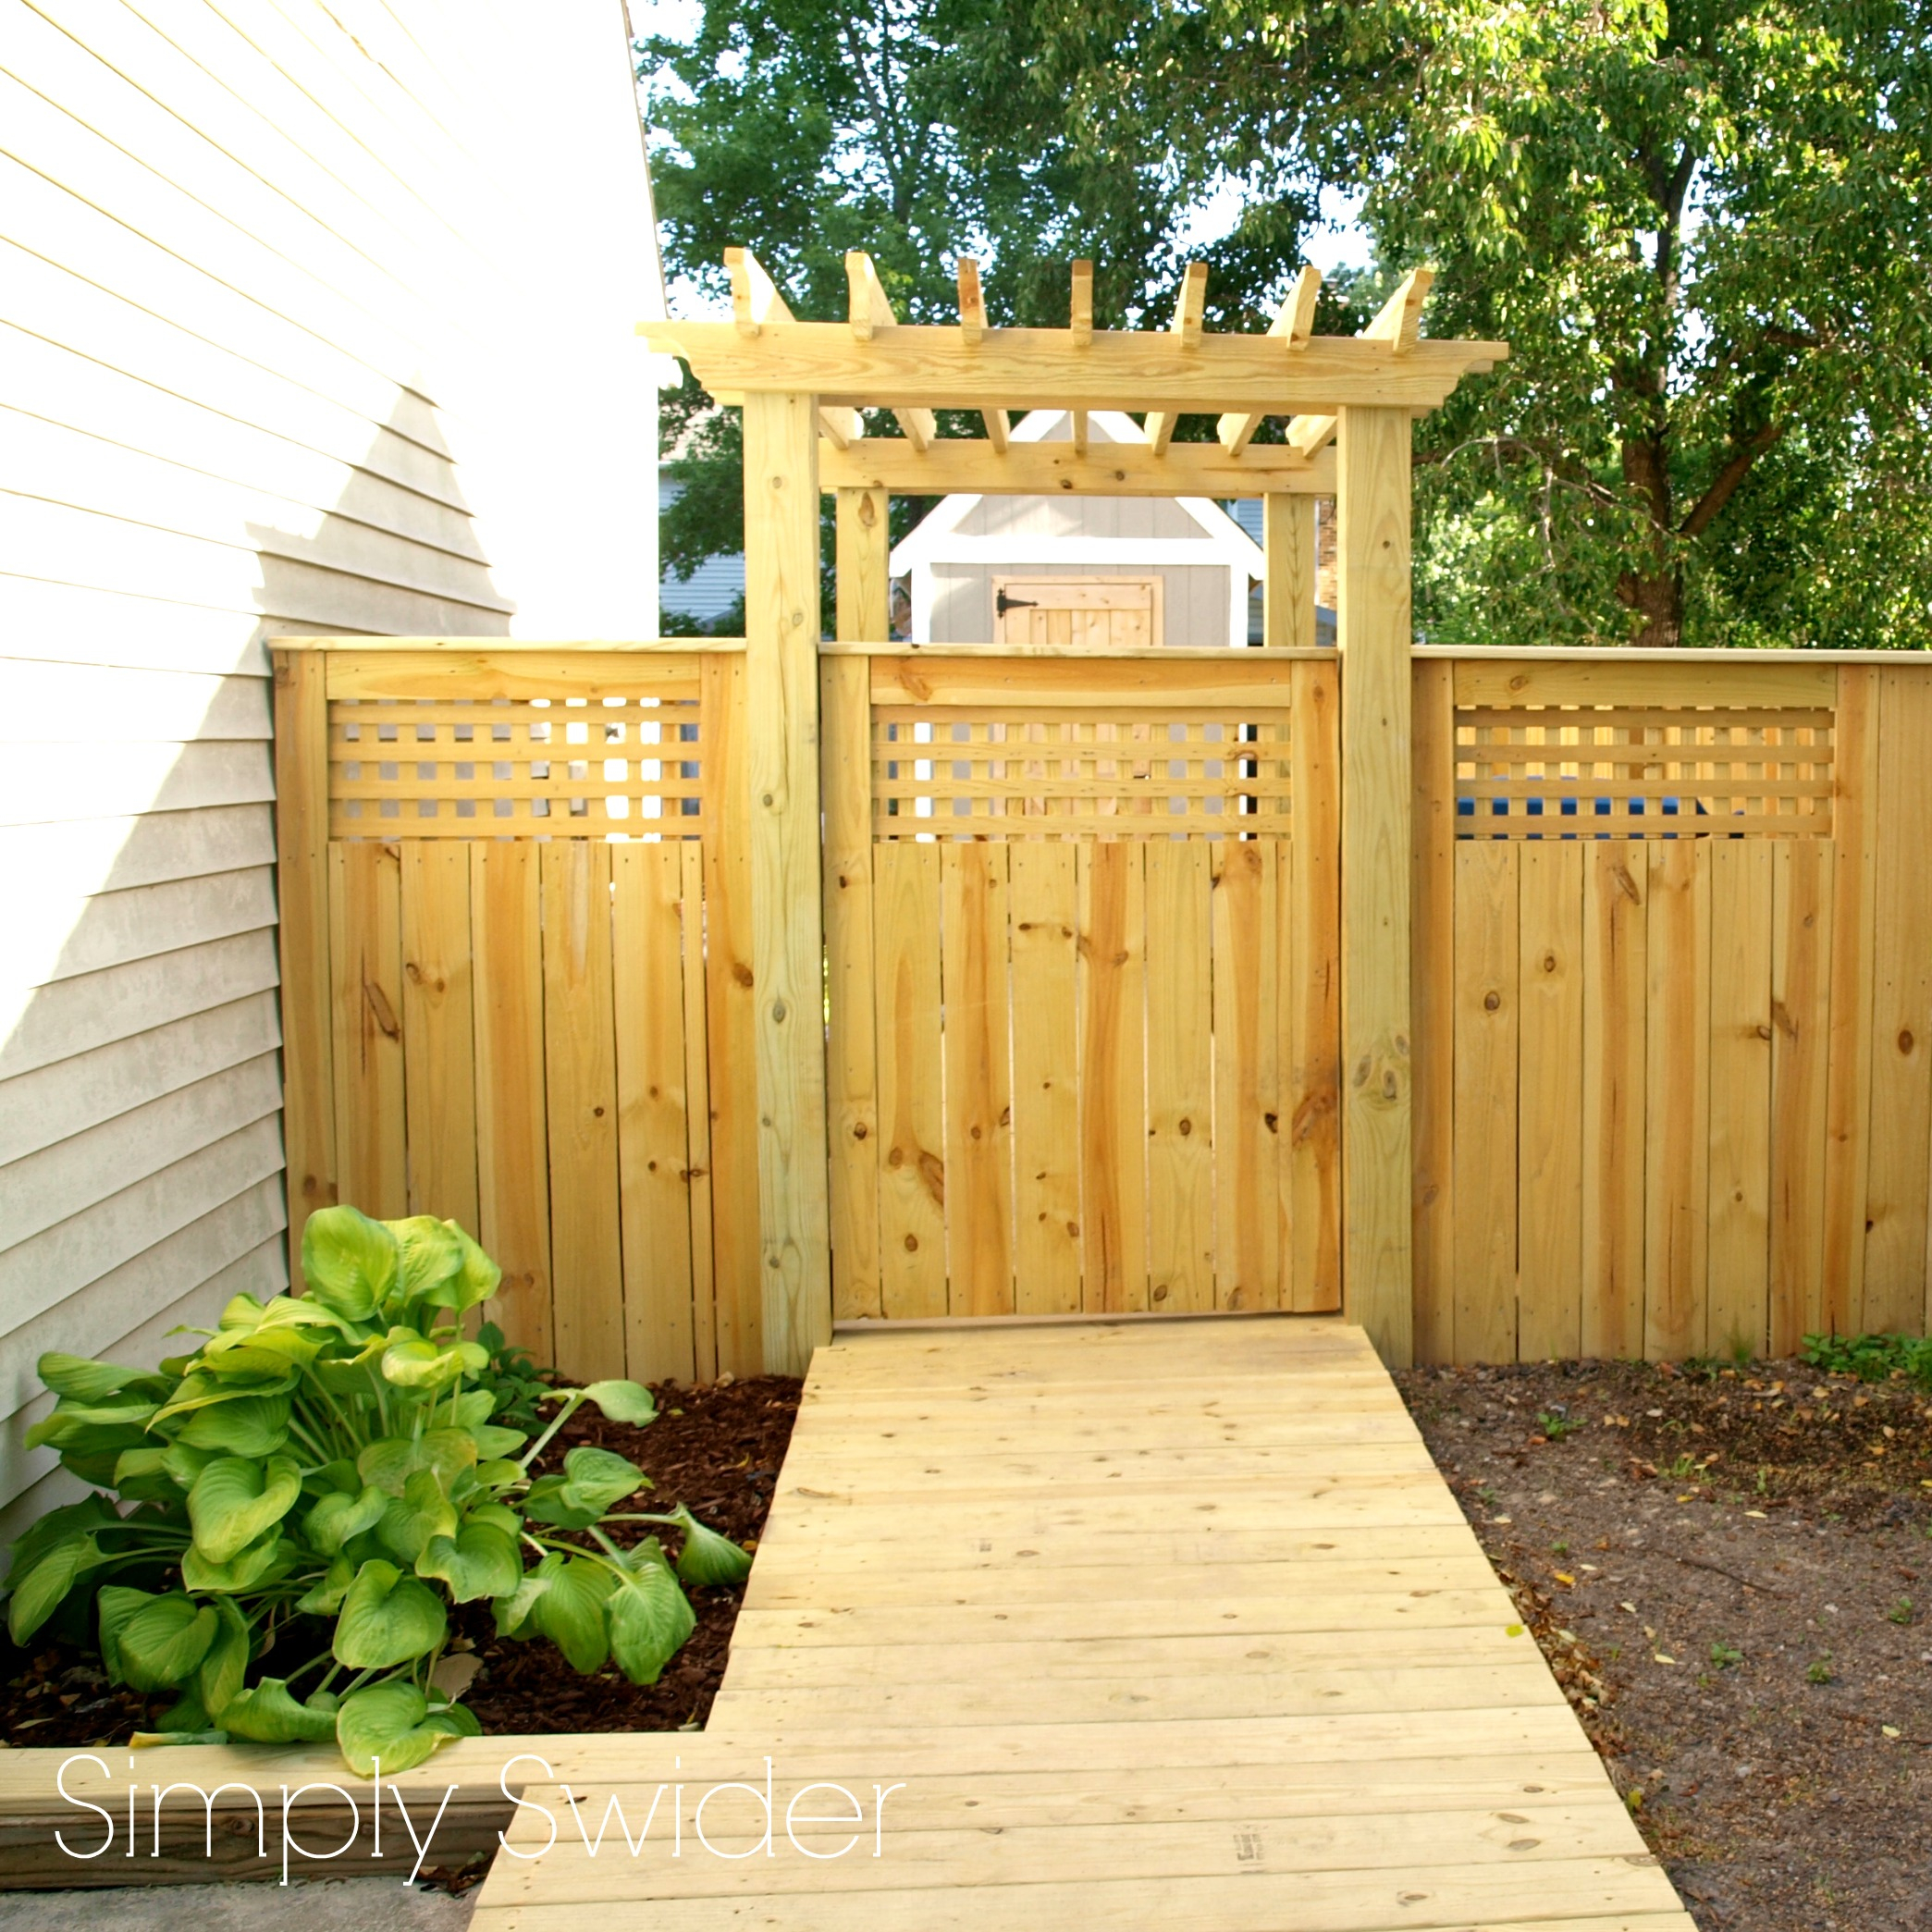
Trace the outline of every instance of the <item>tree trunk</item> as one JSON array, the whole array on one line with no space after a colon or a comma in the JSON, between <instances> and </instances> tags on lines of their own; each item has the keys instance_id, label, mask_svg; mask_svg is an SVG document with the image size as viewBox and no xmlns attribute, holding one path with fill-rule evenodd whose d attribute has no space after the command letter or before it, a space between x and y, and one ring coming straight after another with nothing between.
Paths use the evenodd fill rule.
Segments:
<instances>
[{"instance_id":1,"label":"tree trunk","mask_svg":"<svg viewBox=\"0 0 1932 1932\"><path fill-rule=\"evenodd\" d=\"M1675 648L1680 645L1682 630L1682 578L1670 554L1673 506L1665 438L1657 436L1626 438L1621 450L1623 480L1641 494L1650 521L1651 567L1647 570L1627 570L1620 574L1616 590L1619 599L1637 618L1631 645L1649 648Z\"/></svg>"}]
</instances>

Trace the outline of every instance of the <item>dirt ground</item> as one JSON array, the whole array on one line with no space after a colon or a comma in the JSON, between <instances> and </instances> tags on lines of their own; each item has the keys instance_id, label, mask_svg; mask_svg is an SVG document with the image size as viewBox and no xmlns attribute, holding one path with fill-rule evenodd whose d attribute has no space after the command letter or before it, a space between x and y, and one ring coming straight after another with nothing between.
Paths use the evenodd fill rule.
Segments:
<instances>
[{"instance_id":1,"label":"dirt ground","mask_svg":"<svg viewBox=\"0 0 1932 1932\"><path fill-rule=\"evenodd\" d=\"M1409 1372L1397 1378L1431 1449L1703 1932L1920 1932L1932 1919L1932 1401L1901 1379L1872 1385L1784 1360L1721 1370L1595 1363Z\"/></svg>"}]
</instances>

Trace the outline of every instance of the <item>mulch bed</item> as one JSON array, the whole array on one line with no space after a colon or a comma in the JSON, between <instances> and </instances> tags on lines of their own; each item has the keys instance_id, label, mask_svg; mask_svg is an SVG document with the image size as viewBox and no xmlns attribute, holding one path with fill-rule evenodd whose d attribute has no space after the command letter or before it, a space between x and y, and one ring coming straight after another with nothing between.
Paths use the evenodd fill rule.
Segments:
<instances>
[{"instance_id":1,"label":"mulch bed","mask_svg":"<svg viewBox=\"0 0 1932 1932\"><path fill-rule=\"evenodd\" d=\"M560 1467L564 1452L583 1442L609 1447L636 1462L656 1484L629 1507L664 1512L682 1502L708 1526L741 1543L754 1544L761 1532L796 1411L800 1383L791 1378L761 1377L701 1386L656 1385L659 1417L645 1429L612 1423L582 1409L546 1453L538 1471ZM489 1734L548 1733L701 1728L726 1665L741 1589L702 1589L690 1592L698 1627L655 1686L634 1686L613 1667L589 1679L577 1674L547 1640L508 1641L495 1637L487 1604L457 1606L451 1631L473 1646L483 1666L465 1700ZM150 1729L173 1699L172 1692L151 1700L107 1682L92 1645L37 1642L28 1655L10 1648L0 1631L0 1739L15 1746L72 1747L122 1742L135 1729Z\"/></svg>"},{"instance_id":2,"label":"mulch bed","mask_svg":"<svg viewBox=\"0 0 1932 1932\"><path fill-rule=\"evenodd\" d=\"M1932 1923L1932 1397L1901 1379L1870 1385L1788 1360L1721 1369L1596 1362L1407 1372L1397 1378L1431 1449L1640 1824L1705 1932L1917 1932Z\"/></svg>"}]
</instances>

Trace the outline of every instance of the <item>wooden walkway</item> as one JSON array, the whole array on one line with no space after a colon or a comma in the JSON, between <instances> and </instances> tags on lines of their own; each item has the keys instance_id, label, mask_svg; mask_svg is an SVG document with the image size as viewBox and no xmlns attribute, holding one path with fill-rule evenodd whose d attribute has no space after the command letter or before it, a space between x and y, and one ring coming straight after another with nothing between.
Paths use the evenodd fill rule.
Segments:
<instances>
[{"instance_id":1,"label":"wooden walkway","mask_svg":"<svg viewBox=\"0 0 1932 1932\"><path fill-rule=\"evenodd\" d=\"M1060 1927L1205 1932L1358 1932L1449 1927L1547 1932L1692 1932L1360 1331L1332 1319L1276 1316L1221 1321L864 1331L818 1352L710 1729L701 1736L637 1738L621 1784L528 1792L559 1818L556 1844L538 1859L499 1855L482 1892L474 1932L1049 1932ZM615 1794L634 1839L660 1784L674 1779L636 1856L607 1821ZM542 1849L543 1815L522 1811L511 1848ZM771 1851L758 1842L767 1756L777 1813ZM757 1786L708 1800L701 1842L693 1811L709 1785L727 1778Z\"/></svg>"}]
</instances>

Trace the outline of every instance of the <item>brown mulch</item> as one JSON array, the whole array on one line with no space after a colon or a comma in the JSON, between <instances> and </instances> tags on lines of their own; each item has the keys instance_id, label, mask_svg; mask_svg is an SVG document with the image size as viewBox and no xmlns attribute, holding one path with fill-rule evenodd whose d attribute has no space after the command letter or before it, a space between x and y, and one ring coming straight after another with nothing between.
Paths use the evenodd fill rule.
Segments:
<instances>
[{"instance_id":1,"label":"brown mulch","mask_svg":"<svg viewBox=\"0 0 1932 1932\"><path fill-rule=\"evenodd\" d=\"M665 1513L682 1501L707 1527L752 1545L760 1535L795 1414L800 1384L790 1378L760 1377L702 1386L656 1385L658 1419L643 1429L608 1422L594 1411L579 1411L547 1452L538 1471L560 1467L564 1452L581 1443L597 1444L627 1457L646 1471L655 1485L627 1507ZM472 1644L483 1667L465 1699L489 1734L693 1729L703 1725L724 1669L741 1589L691 1590L698 1627L654 1687L634 1686L613 1668L581 1678L548 1641L500 1640L495 1635L487 1605L458 1606L450 1621L460 1643ZM16 1746L80 1746L121 1742L135 1729L150 1729L173 1700L173 1692L151 1699L107 1682L91 1642L37 1641L26 1655L7 1647L0 1631L0 1740ZM675 1554L677 1532L669 1532L665 1547ZM636 1535L652 1533L646 1526L623 1526Z\"/></svg>"},{"instance_id":2,"label":"brown mulch","mask_svg":"<svg viewBox=\"0 0 1932 1932\"><path fill-rule=\"evenodd\" d=\"M1932 1924L1932 1397L1901 1379L1873 1385L1782 1360L1724 1370L1599 1362L1407 1372L1397 1378L1426 1440L1636 1817L1704 1932L1925 1932Z\"/></svg>"}]
</instances>

